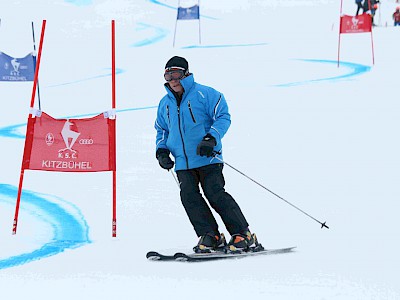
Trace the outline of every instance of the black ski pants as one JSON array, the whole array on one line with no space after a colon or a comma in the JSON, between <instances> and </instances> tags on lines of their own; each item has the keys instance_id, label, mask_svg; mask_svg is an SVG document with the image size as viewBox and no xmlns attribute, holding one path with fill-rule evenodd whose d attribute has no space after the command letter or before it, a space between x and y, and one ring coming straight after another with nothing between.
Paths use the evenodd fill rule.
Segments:
<instances>
[{"instance_id":1,"label":"black ski pants","mask_svg":"<svg viewBox=\"0 0 400 300\"><path fill-rule=\"evenodd\" d=\"M202 236L209 232L214 233L219 232L217 223L212 213L210 208L207 204L200 191L199 184L201 185L204 194L210 205L220 216L224 223L226 228L231 235L247 229L249 225L246 220L240 208L231 195L224 190L225 182L222 172L223 164L218 163L209 165L194 169L177 171L177 174L180 185L180 192L181 200L190 221L193 226L197 236Z\"/></svg>"},{"instance_id":2,"label":"black ski pants","mask_svg":"<svg viewBox=\"0 0 400 300\"><path fill-rule=\"evenodd\" d=\"M363 14L364 12L363 6L362 2L356 2L357 8L356 12L356 16L359 15L360 10L363 10Z\"/></svg>"}]
</instances>

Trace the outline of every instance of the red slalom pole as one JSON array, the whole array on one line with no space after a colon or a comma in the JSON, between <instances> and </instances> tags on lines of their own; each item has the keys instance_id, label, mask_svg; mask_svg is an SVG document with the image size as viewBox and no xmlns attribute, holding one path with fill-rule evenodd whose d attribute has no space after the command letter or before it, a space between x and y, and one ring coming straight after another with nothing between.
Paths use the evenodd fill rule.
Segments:
<instances>
[{"instance_id":1,"label":"red slalom pole","mask_svg":"<svg viewBox=\"0 0 400 300\"><path fill-rule=\"evenodd\" d=\"M26 141L25 142L23 160L21 168L17 197L13 227L12 232L15 236L17 230L19 210L22 191L23 182L24 174L24 163L26 155L27 148ZM42 20L42 28L40 42L37 62L35 70L34 81L31 99L30 108L33 108L36 92L39 70L43 43L46 24L46 20ZM32 114L30 111L27 126L27 132L26 137L28 134L28 130L29 130L32 118Z\"/></svg>"},{"instance_id":2,"label":"red slalom pole","mask_svg":"<svg viewBox=\"0 0 400 300\"><path fill-rule=\"evenodd\" d=\"M115 147L116 143L115 141L116 137L115 126L116 119L113 119L114 123L113 138L114 142L113 143L114 147L112 155L114 156L114 165L112 173L113 181L113 203L112 224L112 237L116 237L117 233L116 206L116 151ZM115 55L115 20L112 20L111 26L112 28L112 109L116 109L116 83L115 76L116 78Z\"/></svg>"},{"instance_id":3,"label":"red slalom pole","mask_svg":"<svg viewBox=\"0 0 400 300\"><path fill-rule=\"evenodd\" d=\"M374 60L375 62L374 55L374 48L373 37L372 28L371 31L371 40L372 54L372 63L374 66Z\"/></svg>"}]
</instances>

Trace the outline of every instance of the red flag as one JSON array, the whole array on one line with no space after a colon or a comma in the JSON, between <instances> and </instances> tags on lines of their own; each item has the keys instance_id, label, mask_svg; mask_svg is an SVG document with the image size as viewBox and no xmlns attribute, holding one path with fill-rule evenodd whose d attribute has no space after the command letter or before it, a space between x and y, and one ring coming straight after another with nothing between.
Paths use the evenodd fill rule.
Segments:
<instances>
[{"instance_id":1,"label":"red flag","mask_svg":"<svg viewBox=\"0 0 400 300\"><path fill-rule=\"evenodd\" d=\"M371 32L372 30L372 20L371 15L367 14L361 14L363 15L353 16L345 15L341 17L341 20L340 33L360 33Z\"/></svg>"},{"instance_id":2,"label":"red flag","mask_svg":"<svg viewBox=\"0 0 400 300\"><path fill-rule=\"evenodd\" d=\"M115 161L115 119L105 118L103 113L94 117L85 119L55 119L45 113L42 112L40 117L29 118L25 146L22 169L67 172L88 172L109 171L116 170Z\"/></svg>"}]
</instances>

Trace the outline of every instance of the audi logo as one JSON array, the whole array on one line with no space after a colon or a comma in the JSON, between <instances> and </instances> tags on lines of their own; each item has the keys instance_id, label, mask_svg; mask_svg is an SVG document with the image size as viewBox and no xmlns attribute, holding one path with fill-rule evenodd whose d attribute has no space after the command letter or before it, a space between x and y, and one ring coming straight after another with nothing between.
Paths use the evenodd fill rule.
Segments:
<instances>
[{"instance_id":1,"label":"audi logo","mask_svg":"<svg viewBox=\"0 0 400 300\"><path fill-rule=\"evenodd\" d=\"M80 139L79 142L79 144L84 145L91 145L95 142L94 141L93 139Z\"/></svg>"}]
</instances>

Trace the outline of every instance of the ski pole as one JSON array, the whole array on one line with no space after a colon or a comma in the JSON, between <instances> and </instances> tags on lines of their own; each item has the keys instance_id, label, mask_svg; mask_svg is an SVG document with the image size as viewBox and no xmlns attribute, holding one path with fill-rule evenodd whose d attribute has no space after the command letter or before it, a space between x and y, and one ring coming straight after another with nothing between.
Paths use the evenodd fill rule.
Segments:
<instances>
[{"instance_id":1,"label":"ski pole","mask_svg":"<svg viewBox=\"0 0 400 300\"><path fill-rule=\"evenodd\" d=\"M293 204L288 201L282 197L272 191L266 187L250 177L231 165L224 161L220 158L215 155L220 154L222 153L214 152L214 153L213 157L217 159L231 168L242 175L261 187L269 192L278 198L282 200L294 208L301 212L321 225L321 229L325 227L325 228L329 229L329 228L326 224L326 222L321 222L312 216Z\"/></svg>"},{"instance_id":2,"label":"ski pole","mask_svg":"<svg viewBox=\"0 0 400 300\"><path fill-rule=\"evenodd\" d=\"M180 184L176 176L175 175L173 170L171 168L171 173L174 179L178 186L178 188L180 188Z\"/></svg>"},{"instance_id":3,"label":"ski pole","mask_svg":"<svg viewBox=\"0 0 400 300\"><path fill-rule=\"evenodd\" d=\"M34 70L35 72L36 66L36 50L35 37L34 28L34 24L35 23L31 22L32 30L33 46L35 54L35 56L33 56ZM39 79L37 79L37 83L38 101L38 105L40 111L41 109L40 90L39 87Z\"/></svg>"}]
</instances>

